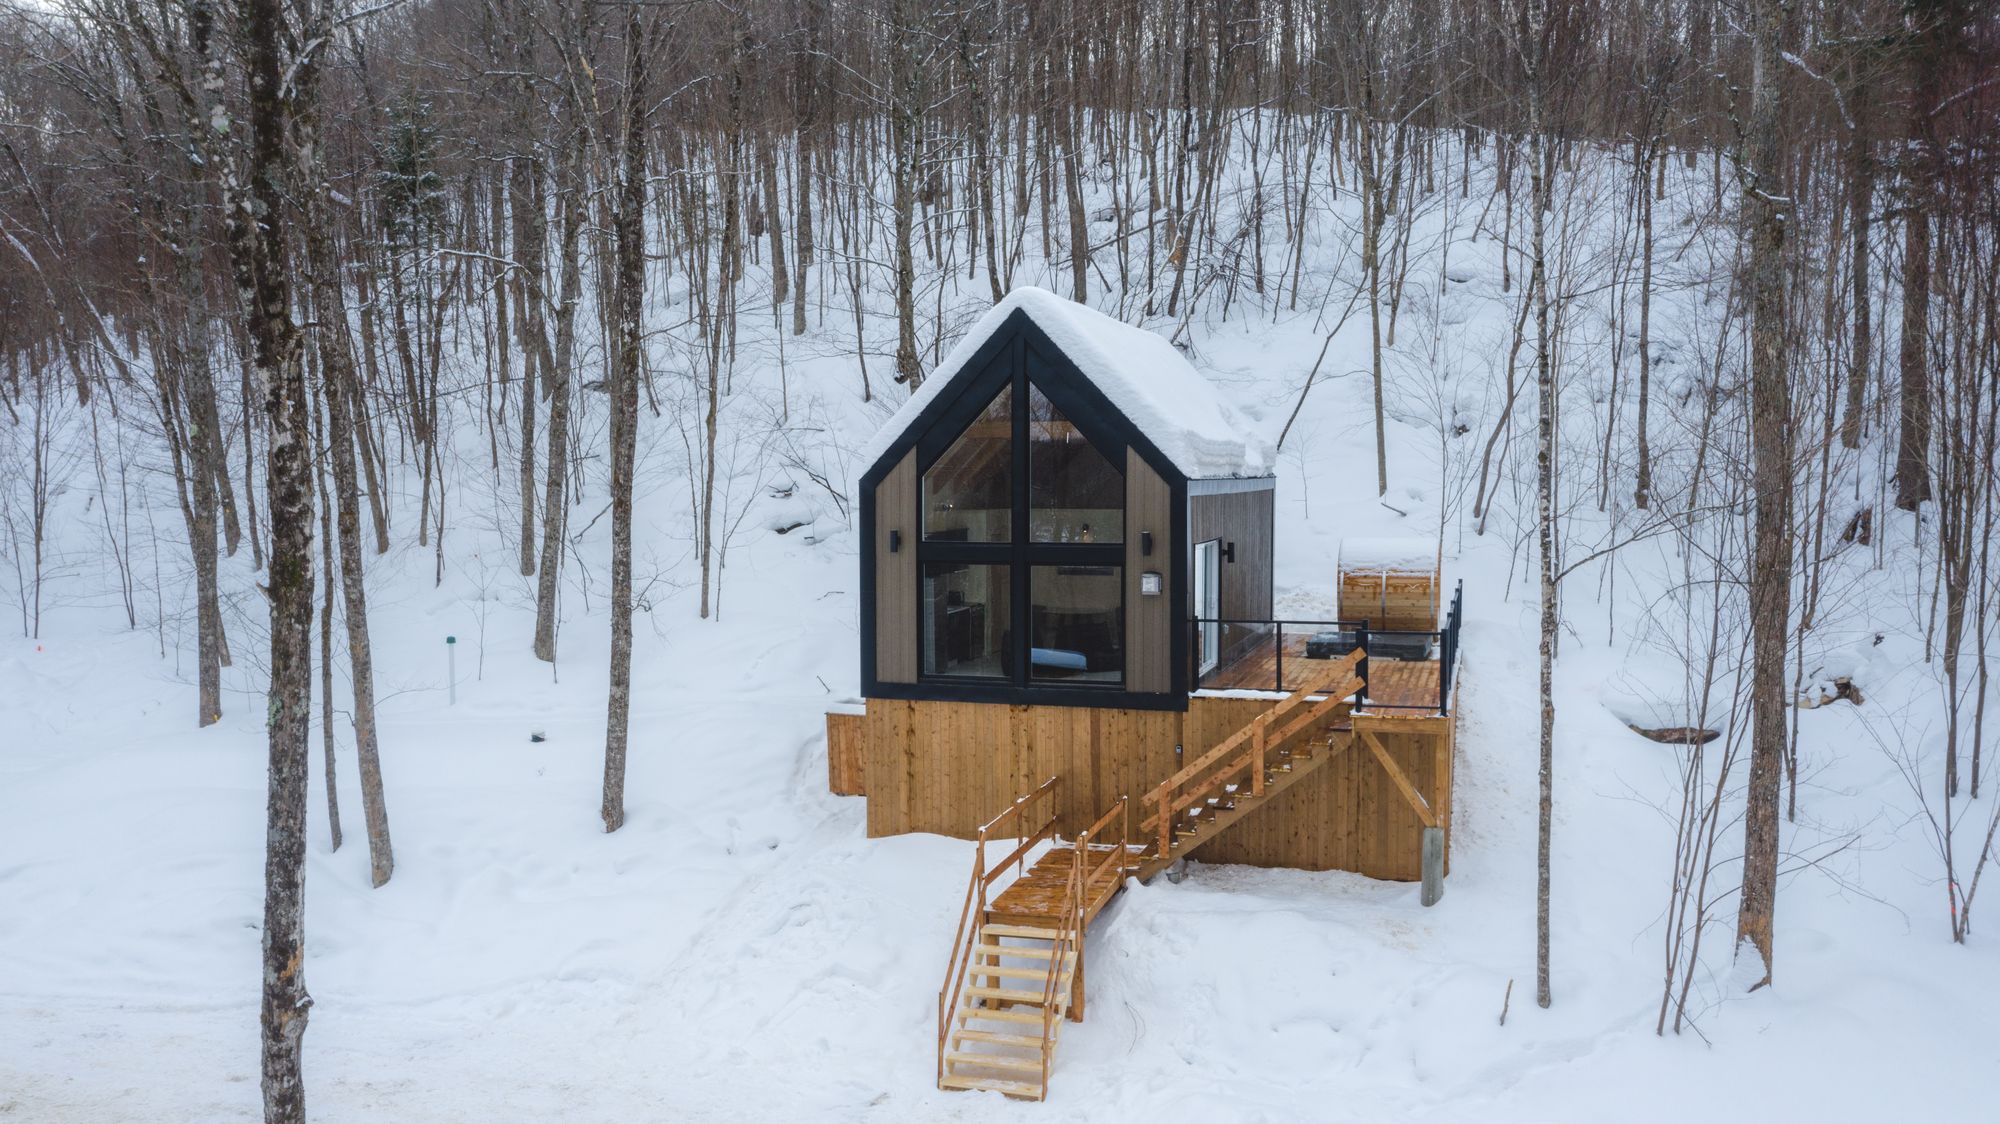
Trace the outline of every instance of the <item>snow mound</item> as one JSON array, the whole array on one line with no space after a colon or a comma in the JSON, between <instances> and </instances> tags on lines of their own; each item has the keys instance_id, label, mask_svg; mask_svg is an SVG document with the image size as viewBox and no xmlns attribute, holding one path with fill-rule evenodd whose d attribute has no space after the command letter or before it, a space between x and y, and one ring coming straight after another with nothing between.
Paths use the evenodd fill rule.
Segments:
<instances>
[{"instance_id":1,"label":"snow mound","mask_svg":"<svg viewBox=\"0 0 2000 1124\"><path fill-rule=\"evenodd\" d=\"M1017 311L1024 312L1105 396L1189 479L1270 476L1275 459L1273 448L1189 361L1163 337L1037 287L1019 286L986 312L863 450L863 463L876 462L929 404L938 398L973 355Z\"/></svg>"},{"instance_id":2,"label":"snow mound","mask_svg":"<svg viewBox=\"0 0 2000 1124\"><path fill-rule=\"evenodd\" d=\"M1692 731L1697 742L1706 742L1727 724L1727 691L1712 693L1706 718L1699 714L1700 696L1686 684L1680 671L1657 661L1638 660L1629 662L1597 686L1598 703L1623 725L1649 739L1678 744Z\"/></svg>"},{"instance_id":3,"label":"snow mound","mask_svg":"<svg viewBox=\"0 0 2000 1124\"><path fill-rule=\"evenodd\" d=\"M1438 547L1434 541L1418 537L1395 536L1350 538L1342 540L1338 561L1339 568L1344 571L1411 573L1430 573L1436 569L1438 562Z\"/></svg>"}]
</instances>

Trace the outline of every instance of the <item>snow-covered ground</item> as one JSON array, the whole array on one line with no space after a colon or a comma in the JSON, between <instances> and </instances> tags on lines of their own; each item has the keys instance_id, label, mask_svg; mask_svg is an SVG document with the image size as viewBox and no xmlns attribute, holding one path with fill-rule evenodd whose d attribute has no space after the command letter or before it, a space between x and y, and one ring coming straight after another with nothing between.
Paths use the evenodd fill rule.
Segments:
<instances>
[{"instance_id":1,"label":"snow-covered ground","mask_svg":"<svg viewBox=\"0 0 2000 1124\"><path fill-rule=\"evenodd\" d=\"M372 891L348 729L336 720L345 846L330 850L316 728L305 978L316 1000L305 1042L309 1107L327 1120L1406 1120L1987 1120L2000 1058L2000 955L1986 938L1954 947L1917 799L1875 737L1926 737L1936 698L1895 574L1865 566L1826 647L1867 683L1868 703L1802 712L1800 815L1778 904L1777 987L1743 998L1727 979L1728 899L1692 996L1698 1031L1657 1037L1679 750L1638 738L1613 714L1660 655L1640 642L1645 609L1676 563L1653 541L1572 579L1558 693L1552 1009L1534 1006L1535 605L1514 513L1478 537L1464 511L1468 452L1490 429L1513 297L1500 291L1492 243L1449 207L1427 214L1417 253L1438 278L1410 298L1393 376L1389 496L1377 503L1364 321L1343 329L1280 460L1280 611L1325 604L1342 538L1445 534L1448 572L1465 582L1464 690L1451 873L1442 903L1422 909L1415 887L1332 874L1197 865L1185 881L1132 888L1091 932L1089 1019L1064 1032L1047 1105L933 1089L935 1007L971 848L931 835L866 840L861 801L827 794L822 712L856 690L856 543L832 501L786 469L745 470L736 498L758 496L729 549L718 620L697 619L680 438L666 417L645 419L638 625L627 826L606 836L598 823L607 639L601 486L577 510L559 668L530 658L531 590L514 572L507 487L469 427L461 443L442 583L413 537L415 497L401 496L395 549L368 574L396 878ZM169 541L159 604L132 630L93 553L95 484L81 471L57 504L63 569L39 638L0 640L0 1120L233 1120L255 1116L264 782L260 638L247 549L226 563L235 656L222 723L196 731L184 583ZM1310 298L1295 312L1250 305L1192 322L1193 360L1274 437L1321 342ZM833 304L805 342L785 338L794 415L816 410L829 436L813 451L844 490L863 467L852 455L904 393L859 404L845 311ZM744 401L774 402L778 343L745 324ZM458 636L456 705L447 704L446 635ZM1336 223L1312 259L1334 273ZM601 399L579 439L601 446ZM1662 348L1705 346L1692 325Z\"/></svg>"}]
</instances>

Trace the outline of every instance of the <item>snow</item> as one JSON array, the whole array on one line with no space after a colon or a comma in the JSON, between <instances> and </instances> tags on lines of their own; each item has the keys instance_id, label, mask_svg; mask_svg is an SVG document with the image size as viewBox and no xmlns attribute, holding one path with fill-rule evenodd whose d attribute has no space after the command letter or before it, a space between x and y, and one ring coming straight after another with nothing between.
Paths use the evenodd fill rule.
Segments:
<instances>
[{"instance_id":1,"label":"snow","mask_svg":"<svg viewBox=\"0 0 2000 1124\"><path fill-rule=\"evenodd\" d=\"M955 374L1016 310L1024 312L1106 397L1189 479L1270 476L1275 457L1269 442L1164 338L1038 287L1022 284L979 318L923 383L862 450L863 463L874 463L908 428L925 408L947 390Z\"/></svg>"},{"instance_id":2,"label":"snow","mask_svg":"<svg viewBox=\"0 0 2000 1124\"><path fill-rule=\"evenodd\" d=\"M1987 920L1954 946L1925 810L1884 747L1927 744L1941 723L1914 582L1930 568L1896 545L1876 565L1854 552L1804 670L1854 673L1869 701L1800 711L1799 820L1784 823L1775 985L1748 996L1732 985L1733 896L1718 903L1691 996L1692 1030L1655 1036L1681 762L1692 750L1642 740L1603 705L1622 690L1670 698L1686 669L1661 609L1695 585L1665 546L1641 543L1566 583L1554 756L1553 1007L1533 1001L1538 699L1531 543L1510 494L1482 536L1465 513L1464 466L1502 403L1485 357L1502 352L1515 306L1496 283L1464 286L1471 319L1441 335L1413 299L1389 368L1391 509L1376 497L1370 387L1361 378L1320 382L1287 443L1276 493L1278 613L1331 619L1333 558L1363 539L1420 539L1428 566L1438 525L1466 595L1454 817L1444 900L1426 910L1415 887L1343 874L1192 865L1185 881L1132 887L1089 932L1088 1019L1063 1031L1046 1106L933 1088L936 999L971 860L971 844L928 835L867 839L863 800L828 795L823 711L852 709L858 689L857 542L838 505L794 471L791 496L760 490L722 569L719 618L697 617L682 439L667 418L642 422L636 546L643 610L636 620L627 826L607 836L597 823L607 666L602 462L592 462L565 589L559 666L531 658L532 580L517 575L509 471L493 471L469 427L442 465L455 484L444 575L413 537L419 498L408 481L389 483L395 546L367 572L396 878L370 890L342 669L335 682L343 847L329 845L315 703L304 978L315 999L304 1041L308 1106L317 1120L1045 1121L1220 1120L1583 1122L1987 1120L2000 1061L2000 953ZM191 584L169 487L153 487L160 547L132 538L139 626L129 627L104 550L99 490L85 466L55 492L42 637L0 640L0 1120L60 1121L255 1120L265 772L263 602L245 549L223 565L231 648L222 722L193 728ZM745 317L740 399L777 398L775 356L790 345L793 410L836 436L820 466L849 494L880 412L860 398L845 308L798 344ZM1326 329L1276 302L1189 325L1201 369L1255 420L1286 416ZM1481 278L1500 276L1495 240L1467 241L1471 217L1434 212L1412 242L1416 278L1439 242ZM1693 288L1654 321L1673 349L1698 357L1723 308ZM1368 329L1357 321L1336 336L1325 370L1365 370ZM1308 287L1334 279L1329 233L1309 246ZM1909 517L1893 512L1875 534L1884 545L1913 541ZM459 636L457 706L447 706L446 634ZM891 310L869 308L872 342L894 338ZM805 496L812 524L776 535ZM1463 416L1472 432L1453 440L1435 419ZM135 490L165 469L135 462Z\"/></svg>"},{"instance_id":3,"label":"snow","mask_svg":"<svg viewBox=\"0 0 2000 1124\"><path fill-rule=\"evenodd\" d=\"M1438 545L1436 540L1408 536L1343 538L1339 550L1339 568L1343 571L1407 573L1435 573L1438 562Z\"/></svg>"}]
</instances>

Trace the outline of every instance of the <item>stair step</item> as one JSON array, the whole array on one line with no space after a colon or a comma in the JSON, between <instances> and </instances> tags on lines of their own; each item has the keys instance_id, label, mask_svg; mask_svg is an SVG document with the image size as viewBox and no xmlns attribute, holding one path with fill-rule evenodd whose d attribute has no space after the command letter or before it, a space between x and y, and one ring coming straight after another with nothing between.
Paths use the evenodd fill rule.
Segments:
<instances>
[{"instance_id":1,"label":"stair step","mask_svg":"<svg viewBox=\"0 0 2000 1124\"><path fill-rule=\"evenodd\" d=\"M1044 1023L1044 1016L1039 1010L1034 1013L1003 1009L968 1006L961 1006L958 1013L961 1021L977 1018L998 1021L1039 1025ZM1059 1004L1056 1014L1059 1019L1066 1011L1066 1004Z\"/></svg>"},{"instance_id":2,"label":"stair step","mask_svg":"<svg viewBox=\"0 0 2000 1124\"><path fill-rule=\"evenodd\" d=\"M1043 980L1049 975L1048 967L1025 968L975 963L968 966L967 971L968 976L988 977L996 976L1005 978ZM1068 976L1068 972L1064 970L1063 975Z\"/></svg>"},{"instance_id":3,"label":"stair step","mask_svg":"<svg viewBox=\"0 0 2000 1124\"><path fill-rule=\"evenodd\" d=\"M953 1030L953 1043L966 1041L1018 1047L1029 1049L1040 1049L1044 1040L1038 1036L1003 1032L962 1029Z\"/></svg>"},{"instance_id":4,"label":"stair step","mask_svg":"<svg viewBox=\"0 0 2000 1124\"><path fill-rule=\"evenodd\" d=\"M939 1088L996 1091L1011 1096L1040 1100L1044 1095L1044 1090L1039 1084L994 1078L966 1076L948 1073L939 1079Z\"/></svg>"},{"instance_id":5,"label":"stair step","mask_svg":"<svg viewBox=\"0 0 2000 1124\"><path fill-rule=\"evenodd\" d=\"M1013 957L1042 959L1046 960L1054 956L1054 946L1016 946L981 943L975 946L975 953ZM1065 957L1074 956L1074 952L1066 952Z\"/></svg>"},{"instance_id":6,"label":"stair step","mask_svg":"<svg viewBox=\"0 0 2000 1124\"><path fill-rule=\"evenodd\" d=\"M986 924L980 929L983 935L1057 940L1065 934L1060 930L1042 927L1001 924Z\"/></svg>"},{"instance_id":7,"label":"stair step","mask_svg":"<svg viewBox=\"0 0 2000 1124\"><path fill-rule=\"evenodd\" d=\"M963 993L969 997L993 999L1008 1002L1040 1006L1044 1000L1044 994L1040 991L1033 992L1001 988L991 988L976 986L969 986L963 989ZM1066 989L1058 988L1056 993L1060 994Z\"/></svg>"},{"instance_id":8,"label":"stair step","mask_svg":"<svg viewBox=\"0 0 2000 1124\"><path fill-rule=\"evenodd\" d=\"M1030 1072L1040 1075L1043 1063L1040 1057L1028 1058L992 1053L954 1051L946 1055L947 1062L993 1068Z\"/></svg>"}]
</instances>

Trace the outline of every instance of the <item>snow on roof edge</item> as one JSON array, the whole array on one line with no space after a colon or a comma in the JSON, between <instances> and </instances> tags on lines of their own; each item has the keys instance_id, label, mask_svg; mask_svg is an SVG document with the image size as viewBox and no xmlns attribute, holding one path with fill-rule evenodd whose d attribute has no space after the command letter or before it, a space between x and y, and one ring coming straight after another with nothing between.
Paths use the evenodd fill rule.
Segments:
<instances>
[{"instance_id":1,"label":"snow on roof edge","mask_svg":"<svg viewBox=\"0 0 2000 1124\"><path fill-rule=\"evenodd\" d=\"M1165 338L1035 286L1019 286L982 315L862 450L862 462L872 466L944 391L980 347L1000 329L1015 311L1023 311L1125 417L1159 449L1174 467L1189 479L1272 477L1275 455L1269 444Z\"/></svg>"},{"instance_id":2,"label":"snow on roof edge","mask_svg":"<svg viewBox=\"0 0 2000 1124\"><path fill-rule=\"evenodd\" d=\"M1437 541L1413 536L1379 536L1342 539L1336 564L1339 569L1396 572L1433 572L1438 566L1439 547Z\"/></svg>"}]
</instances>

